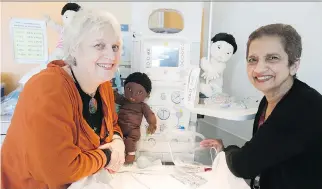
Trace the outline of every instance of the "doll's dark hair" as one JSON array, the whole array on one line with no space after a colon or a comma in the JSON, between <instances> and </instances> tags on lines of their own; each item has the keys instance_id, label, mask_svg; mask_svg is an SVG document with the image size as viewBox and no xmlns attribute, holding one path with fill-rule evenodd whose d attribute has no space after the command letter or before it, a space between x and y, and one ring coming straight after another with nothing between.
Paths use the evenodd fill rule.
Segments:
<instances>
[{"instance_id":1,"label":"doll's dark hair","mask_svg":"<svg viewBox=\"0 0 322 189\"><path fill-rule=\"evenodd\" d=\"M150 93L152 89L152 84L150 79L145 73L137 72L133 72L135 73L131 73L125 80L124 85L124 87L127 83L132 82L139 84L144 87L147 93L150 94Z\"/></svg>"},{"instance_id":2,"label":"doll's dark hair","mask_svg":"<svg viewBox=\"0 0 322 189\"><path fill-rule=\"evenodd\" d=\"M81 6L76 3L66 3L68 4L64 4L66 5L62 8L61 15L64 15L65 12L69 10L71 11L78 12L80 10Z\"/></svg>"},{"instance_id":3,"label":"doll's dark hair","mask_svg":"<svg viewBox=\"0 0 322 189\"><path fill-rule=\"evenodd\" d=\"M233 35L226 33L220 33L216 34L211 40L213 44L214 43L218 41L224 41L232 45L234 49L233 54L237 51L237 44L234 37L233 36Z\"/></svg>"}]
</instances>

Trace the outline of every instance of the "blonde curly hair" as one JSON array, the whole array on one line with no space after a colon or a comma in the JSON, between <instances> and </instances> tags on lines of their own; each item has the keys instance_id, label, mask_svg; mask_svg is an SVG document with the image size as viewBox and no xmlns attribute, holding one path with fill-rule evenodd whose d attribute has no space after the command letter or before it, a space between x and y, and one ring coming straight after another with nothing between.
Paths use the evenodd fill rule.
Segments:
<instances>
[{"instance_id":1,"label":"blonde curly hair","mask_svg":"<svg viewBox=\"0 0 322 189\"><path fill-rule=\"evenodd\" d=\"M91 33L95 31L100 31L107 27L111 27L113 30L115 35L119 40L118 44L120 49L122 49L122 44L121 27L117 19L113 15L106 11L102 10L88 9L82 8L77 12L76 12L71 23L64 27L63 38L63 47L65 60L67 64L72 64L72 60L75 58L72 55L77 49L81 43L84 39L86 37Z\"/></svg>"}]
</instances>

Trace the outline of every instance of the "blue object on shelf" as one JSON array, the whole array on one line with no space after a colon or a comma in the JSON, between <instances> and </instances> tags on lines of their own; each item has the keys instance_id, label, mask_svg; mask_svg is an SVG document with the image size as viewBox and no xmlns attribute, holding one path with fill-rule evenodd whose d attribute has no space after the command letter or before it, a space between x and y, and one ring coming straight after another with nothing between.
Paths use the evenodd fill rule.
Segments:
<instances>
[{"instance_id":1,"label":"blue object on shelf","mask_svg":"<svg viewBox=\"0 0 322 189\"><path fill-rule=\"evenodd\" d=\"M121 31L124 32L128 32L129 30L129 25L127 24L121 24Z\"/></svg>"},{"instance_id":2,"label":"blue object on shelf","mask_svg":"<svg viewBox=\"0 0 322 189\"><path fill-rule=\"evenodd\" d=\"M14 110L16 106L17 102L23 87L21 86L18 87L18 88L11 92L7 95L1 98L1 115L13 115Z\"/></svg>"},{"instance_id":3,"label":"blue object on shelf","mask_svg":"<svg viewBox=\"0 0 322 189\"><path fill-rule=\"evenodd\" d=\"M4 84L1 84L1 97L4 97L4 91L5 89Z\"/></svg>"},{"instance_id":4,"label":"blue object on shelf","mask_svg":"<svg viewBox=\"0 0 322 189\"><path fill-rule=\"evenodd\" d=\"M185 127L182 125L180 125L178 129L183 130L185 130Z\"/></svg>"},{"instance_id":5,"label":"blue object on shelf","mask_svg":"<svg viewBox=\"0 0 322 189\"><path fill-rule=\"evenodd\" d=\"M115 80L115 84L117 89L120 94L123 94L123 89L122 85L121 76L119 69L116 71Z\"/></svg>"},{"instance_id":6,"label":"blue object on shelf","mask_svg":"<svg viewBox=\"0 0 322 189\"><path fill-rule=\"evenodd\" d=\"M115 76L112 81L113 86L112 84L113 89L116 89L119 94L123 94L123 90L124 90L122 85L122 81L121 76L119 69L118 69L115 74ZM117 104L115 104L116 111L118 114L119 110L119 105Z\"/></svg>"}]
</instances>

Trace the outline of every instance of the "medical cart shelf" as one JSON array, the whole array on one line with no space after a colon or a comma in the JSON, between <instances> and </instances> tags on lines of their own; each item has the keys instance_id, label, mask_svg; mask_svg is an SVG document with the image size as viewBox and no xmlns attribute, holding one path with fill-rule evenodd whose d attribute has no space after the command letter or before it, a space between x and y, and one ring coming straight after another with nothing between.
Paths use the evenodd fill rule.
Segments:
<instances>
[{"instance_id":1,"label":"medical cart shelf","mask_svg":"<svg viewBox=\"0 0 322 189\"><path fill-rule=\"evenodd\" d=\"M2 146L2 144L6 136L8 128L9 128L11 119L11 116L2 116L0 117L1 131L0 129L1 133L1 137L0 146Z\"/></svg>"},{"instance_id":2,"label":"medical cart shelf","mask_svg":"<svg viewBox=\"0 0 322 189\"><path fill-rule=\"evenodd\" d=\"M257 108L242 109L238 108L239 109L230 108L226 108L228 109L222 108L212 107L210 106L206 107L206 105L203 105L199 104L201 105L196 105L193 107L185 107L192 113L199 114L222 119L237 121L242 121L254 119L255 116L257 111Z\"/></svg>"}]
</instances>

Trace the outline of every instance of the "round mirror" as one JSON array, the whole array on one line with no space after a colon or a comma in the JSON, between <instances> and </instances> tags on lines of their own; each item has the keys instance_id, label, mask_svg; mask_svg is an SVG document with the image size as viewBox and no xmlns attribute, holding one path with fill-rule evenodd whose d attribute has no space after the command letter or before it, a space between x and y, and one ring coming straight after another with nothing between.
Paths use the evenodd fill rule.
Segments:
<instances>
[{"instance_id":1,"label":"round mirror","mask_svg":"<svg viewBox=\"0 0 322 189\"><path fill-rule=\"evenodd\" d=\"M181 13L173 9L159 9L154 11L153 11L151 15L149 17L149 29L154 32L157 33L170 33L168 34L178 33L183 30L184 26L184 22Z\"/></svg>"}]
</instances>

